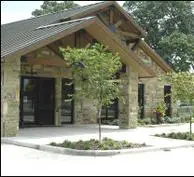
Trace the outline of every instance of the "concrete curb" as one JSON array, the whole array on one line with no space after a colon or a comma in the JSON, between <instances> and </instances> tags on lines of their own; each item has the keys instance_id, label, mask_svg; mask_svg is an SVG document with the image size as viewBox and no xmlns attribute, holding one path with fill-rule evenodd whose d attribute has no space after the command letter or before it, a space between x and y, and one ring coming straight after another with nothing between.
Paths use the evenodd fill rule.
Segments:
<instances>
[{"instance_id":1,"label":"concrete curb","mask_svg":"<svg viewBox=\"0 0 194 177\"><path fill-rule=\"evenodd\" d=\"M151 146L147 147L136 148L119 150L78 150L66 148L59 147L48 145L39 145L30 143L14 141L14 140L5 139L1 139L1 143L10 144L36 149L46 151L57 153L65 154L69 155L88 156L110 156L120 154L135 153L148 152L155 151L159 151L163 150L164 151L168 151L171 149L181 148L194 147L194 143L190 144L181 145L177 146L171 146L155 147Z\"/></svg>"},{"instance_id":2,"label":"concrete curb","mask_svg":"<svg viewBox=\"0 0 194 177\"><path fill-rule=\"evenodd\" d=\"M173 123L171 124L157 124L153 125L155 124L151 125L153 124L147 125L143 125L138 127L152 128L162 127L166 127L179 126L186 124L187 123Z\"/></svg>"}]
</instances>

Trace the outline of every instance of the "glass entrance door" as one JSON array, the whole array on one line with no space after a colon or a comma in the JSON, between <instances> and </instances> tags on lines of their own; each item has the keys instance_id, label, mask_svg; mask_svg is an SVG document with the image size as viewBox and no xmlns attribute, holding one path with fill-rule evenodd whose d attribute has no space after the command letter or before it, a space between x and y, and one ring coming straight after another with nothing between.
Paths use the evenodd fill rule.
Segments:
<instances>
[{"instance_id":1,"label":"glass entrance door","mask_svg":"<svg viewBox=\"0 0 194 177\"><path fill-rule=\"evenodd\" d=\"M21 82L20 113L20 127L26 126L30 126L35 125L33 126L42 125L53 125L54 123L54 106L55 108L54 101L54 79L52 78L48 78L28 77L21 77Z\"/></svg>"},{"instance_id":2,"label":"glass entrance door","mask_svg":"<svg viewBox=\"0 0 194 177\"><path fill-rule=\"evenodd\" d=\"M36 113L37 111L36 117L37 123L40 125L53 125L54 123L54 79L50 78L41 78L37 79L37 108Z\"/></svg>"},{"instance_id":3,"label":"glass entrance door","mask_svg":"<svg viewBox=\"0 0 194 177\"><path fill-rule=\"evenodd\" d=\"M36 114L36 82L35 78L21 78L21 91L20 108L20 126L24 126L24 122L26 124L35 124L36 122L35 116Z\"/></svg>"}]
</instances>

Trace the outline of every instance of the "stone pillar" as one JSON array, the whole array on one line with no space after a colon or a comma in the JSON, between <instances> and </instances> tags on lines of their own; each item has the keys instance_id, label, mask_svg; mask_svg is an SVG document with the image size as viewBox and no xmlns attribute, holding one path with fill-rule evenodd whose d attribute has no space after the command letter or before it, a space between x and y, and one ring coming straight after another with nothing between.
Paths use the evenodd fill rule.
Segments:
<instances>
[{"instance_id":1,"label":"stone pillar","mask_svg":"<svg viewBox=\"0 0 194 177\"><path fill-rule=\"evenodd\" d=\"M62 79L61 77L57 77L55 80L55 126L61 126L61 104L62 90L61 91L62 87Z\"/></svg>"},{"instance_id":2,"label":"stone pillar","mask_svg":"<svg viewBox=\"0 0 194 177\"><path fill-rule=\"evenodd\" d=\"M125 74L121 75L121 81L122 79L121 87L123 90L123 95L125 100L125 104L121 101L119 101L119 127L122 128L136 128L137 124L138 110L138 75L137 73L132 70L134 69L128 67L127 70L127 72Z\"/></svg>"},{"instance_id":3,"label":"stone pillar","mask_svg":"<svg viewBox=\"0 0 194 177\"><path fill-rule=\"evenodd\" d=\"M97 123L96 114L97 116L97 109L95 101L93 100L84 99L82 105L82 107L80 101L76 101L76 99L74 103L75 103L74 109L75 111L74 118L74 123L77 124L93 124Z\"/></svg>"},{"instance_id":4,"label":"stone pillar","mask_svg":"<svg viewBox=\"0 0 194 177\"><path fill-rule=\"evenodd\" d=\"M140 80L145 84L145 100L144 104L145 117L153 117L153 110L156 106L159 103L164 101L164 85L166 85L162 82L160 80L159 82L157 77L153 78L149 78L143 79Z\"/></svg>"},{"instance_id":5,"label":"stone pillar","mask_svg":"<svg viewBox=\"0 0 194 177\"><path fill-rule=\"evenodd\" d=\"M14 57L12 58L7 58L4 63L1 63L1 80L2 78L1 85L1 136L16 136L19 128L19 117L20 112L19 108L20 102L20 57Z\"/></svg>"}]
</instances>

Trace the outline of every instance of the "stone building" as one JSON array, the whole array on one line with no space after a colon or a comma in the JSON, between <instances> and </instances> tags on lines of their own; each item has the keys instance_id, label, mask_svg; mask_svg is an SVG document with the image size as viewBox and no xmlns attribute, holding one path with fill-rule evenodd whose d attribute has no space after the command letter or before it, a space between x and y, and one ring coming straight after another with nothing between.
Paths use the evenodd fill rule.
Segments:
<instances>
[{"instance_id":1,"label":"stone building","mask_svg":"<svg viewBox=\"0 0 194 177\"><path fill-rule=\"evenodd\" d=\"M71 68L67 67L59 52L59 46L64 47L70 46L71 47L83 48L97 41L108 47L112 53L119 53L123 66L119 76L124 80L122 87L124 96L127 100L125 104L117 100L115 104L103 110L105 119L112 114L114 117L119 119L119 124L120 128L133 128L137 126L138 110L138 100L140 105L144 107L142 110L142 116L149 114L149 110L144 106L144 102L149 103L153 99L164 99L164 86L169 91L170 87L157 82L157 75L172 70L143 40L144 32L141 27L134 23L133 19L114 1L108 1L81 7L78 7L56 13L50 14L2 25L1 26L1 136L16 136L19 129L28 126L60 126L65 123L74 124L81 124L96 123L96 108L92 100L84 100L82 115L80 105L75 101L64 102L63 100L68 98L68 94L74 91L73 86L68 83L72 80Z\"/></svg>"}]
</instances>

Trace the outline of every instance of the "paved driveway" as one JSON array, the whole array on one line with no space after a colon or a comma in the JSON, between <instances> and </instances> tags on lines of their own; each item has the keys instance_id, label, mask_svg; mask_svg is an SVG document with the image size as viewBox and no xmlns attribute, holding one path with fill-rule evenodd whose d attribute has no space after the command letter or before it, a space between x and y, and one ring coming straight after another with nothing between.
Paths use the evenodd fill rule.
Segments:
<instances>
[{"instance_id":1,"label":"paved driveway","mask_svg":"<svg viewBox=\"0 0 194 177\"><path fill-rule=\"evenodd\" d=\"M94 157L74 156L41 151L29 148L22 147L11 145L1 144L1 175L4 176L10 175L15 176L39 176L70 176L74 175L79 176L93 176L97 175L101 176L104 175L119 176L124 175L131 176L129 175L151 176L165 176L169 175L178 176L186 176L188 175L193 176L194 174L193 162L194 152L194 148L184 148L174 149L170 151L164 151L150 152L131 154L101 157Z\"/></svg>"},{"instance_id":2,"label":"paved driveway","mask_svg":"<svg viewBox=\"0 0 194 177\"><path fill-rule=\"evenodd\" d=\"M98 125L65 125L61 127L52 127L32 128L28 128L20 129L18 135L15 137L8 137L0 139L2 140L11 140L19 142L24 142L34 144L47 144L53 141L57 142L61 142L66 139L71 140L77 140L81 139L85 140L87 139L94 138L98 139ZM132 142L141 143L145 143L156 147L188 145L194 145L194 142L182 140L178 140L165 138L162 138L151 136L157 133L179 132L184 132L189 130L189 124L176 124L178 125L173 125L150 127L139 127L135 129L121 129L117 126L110 126L102 125L102 137L106 137L113 138L119 140L126 140ZM194 125L192 126L193 130L194 130Z\"/></svg>"}]
</instances>

